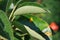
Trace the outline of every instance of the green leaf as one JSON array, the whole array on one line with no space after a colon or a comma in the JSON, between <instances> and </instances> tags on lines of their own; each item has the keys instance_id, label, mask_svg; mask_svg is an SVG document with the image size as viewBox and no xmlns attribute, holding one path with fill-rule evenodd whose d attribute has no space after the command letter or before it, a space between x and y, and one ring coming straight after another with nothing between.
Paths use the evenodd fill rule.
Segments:
<instances>
[{"instance_id":1,"label":"green leaf","mask_svg":"<svg viewBox=\"0 0 60 40\"><path fill-rule=\"evenodd\" d=\"M3 12L3 11L0 10L0 17L4 25L4 29L3 30L4 30L4 32L6 32L8 34L4 36L6 36L11 38L8 38L8 40L14 40L13 31L10 23L7 16L6 13ZM5 33L3 33L4 35ZM8 36L7 35L8 35Z\"/></svg>"},{"instance_id":2,"label":"green leaf","mask_svg":"<svg viewBox=\"0 0 60 40\"><path fill-rule=\"evenodd\" d=\"M38 17L31 15L22 15L24 16L31 20L43 33L46 33L42 31L47 28L49 29L47 31L51 33L52 33L50 28L49 27L48 23L42 19ZM43 35L45 38L48 37L46 36ZM51 36L47 36L49 37L51 38Z\"/></svg>"},{"instance_id":3,"label":"green leaf","mask_svg":"<svg viewBox=\"0 0 60 40\"><path fill-rule=\"evenodd\" d=\"M37 38L30 36L30 39L28 40L39 40Z\"/></svg>"},{"instance_id":4,"label":"green leaf","mask_svg":"<svg viewBox=\"0 0 60 40\"><path fill-rule=\"evenodd\" d=\"M23 33L27 33L27 31L23 25L22 23L21 25L21 23L17 21L13 21L13 25L17 28L21 30Z\"/></svg>"},{"instance_id":5,"label":"green leaf","mask_svg":"<svg viewBox=\"0 0 60 40\"><path fill-rule=\"evenodd\" d=\"M32 18L32 22L39 28L41 29L39 30L43 30L43 29L48 27L49 26L47 22L46 22L42 19L38 17L36 17L32 15L22 15L24 16L28 18L28 19Z\"/></svg>"},{"instance_id":6,"label":"green leaf","mask_svg":"<svg viewBox=\"0 0 60 40\"><path fill-rule=\"evenodd\" d=\"M24 25L29 34L34 37L40 40L45 40L41 35L29 28L28 26Z\"/></svg>"},{"instance_id":7,"label":"green leaf","mask_svg":"<svg viewBox=\"0 0 60 40\"><path fill-rule=\"evenodd\" d=\"M18 7L27 6L35 6L42 7L42 4L38 4L37 2L25 2L23 3L18 5Z\"/></svg>"},{"instance_id":8,"label":"green leaf","mask_svg":"<svg viewBox=\"0 0 60 40\"><path fill-rule=\"evenodd\" d=\"M21 15L20 17L18 16L18 17L16 16L17 18L15 20L21 23L22 24L27 26L34 31L43 36L45 39L49 40L49 38L42 32L42 30L48 27L48 24L44 20L38 18L39 18L31 15ZM31 20L34 20L31 23L30 18L35 18ZM19 18L18 17L19 17ZM36 21L36 22L35 22ZM45 25L45 26L44 26Z\"/></svg>"},{"instance_id":9,"label":"green leaf","mask_svg":"<svg viewBox=\"0 0 60 40\"><path fill-rule=\"evenodd\" d=\"M4 25L1 19L0 20L0 31L1 31L3 30L4 26ZM1 33L1 32L0 32L0 33Z\"/></svg>"},{"instance_id":10,"label":"green leaf","mask_svg":"<svg viewBox=\"0 0 60 40\"><path fill-rule=\"evenodd\" d=\"M27 17L22 16L16 19L15 20L20 23L24 25L30 26L29 27L37 32L40 32L38 28L33 24L35 23L31 23ZM16 17L17 17L17 16L16 15ZM36 29L37 29L37 30L36 31Z\"/></svg>"},{"instance_id":11,"label":"green leaf","mask_svg":"<svg viewBox=\"0 0 60 40\"><path fill-rule=\"evenodd\" d=\"M42 8L34 6L25 6L18 8L14 13L14 15L19 15L29 13L46 13L46 11Z\"/></svg>"}]
</instances>

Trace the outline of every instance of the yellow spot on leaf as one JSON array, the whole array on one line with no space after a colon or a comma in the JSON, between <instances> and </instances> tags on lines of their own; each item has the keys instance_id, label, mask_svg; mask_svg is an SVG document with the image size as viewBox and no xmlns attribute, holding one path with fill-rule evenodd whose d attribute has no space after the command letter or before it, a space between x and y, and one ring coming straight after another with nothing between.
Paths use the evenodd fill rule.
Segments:
<instances>
[{"instance_id":1,"label":"yellow spot on leaf","mask_svg":"<svg viewBox=\"0 0 60 40\"><path fill-rule=\"evenodd\" d=\"M32 22L33 20L32 16L29 21Z\"/></svg>"},{"instance_id":2,"label":"yellow spot on leaf","mask_svg":"<svg viewBox=\"0 0 60 40\"><path fill-rule=\"evenodd\" d=\"M48 36L51 36L53 34L49 32L44 33Z\"/></svg>"}]
</instances>

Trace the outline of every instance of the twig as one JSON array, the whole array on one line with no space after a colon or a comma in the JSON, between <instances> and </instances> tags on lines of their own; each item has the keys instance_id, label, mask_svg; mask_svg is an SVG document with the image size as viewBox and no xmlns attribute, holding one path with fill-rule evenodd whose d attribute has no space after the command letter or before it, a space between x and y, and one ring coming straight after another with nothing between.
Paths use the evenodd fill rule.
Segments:
<instances>
[{"instance_id":1,"label":"twig","mask_svg":"<svg viewBox=\"0 0 60 40\"><path fill-rule=\"evenodd\" d=\"M22 0L19 0L16 4L11 13L9 17L9 21L11 19L17 6Z\"/></svg>"}]
</instances>

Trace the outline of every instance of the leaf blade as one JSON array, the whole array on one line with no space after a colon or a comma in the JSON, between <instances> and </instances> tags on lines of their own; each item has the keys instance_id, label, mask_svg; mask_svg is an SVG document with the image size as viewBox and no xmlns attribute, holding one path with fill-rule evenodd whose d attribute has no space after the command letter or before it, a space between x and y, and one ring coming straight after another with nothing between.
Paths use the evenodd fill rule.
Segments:
<instances>
[{"instance_id":1,"label":"leaf blade","mask_svg":"<svg viewBox=\"0 0 60 40\"><path fill-rule=\"evenodd\" d=\"M3 11L0 10L0 18L2 19L2 23L3 21L5 28L4 26L4 31L6 31L9 35L11 39L12 40L14 40L13 35L13 31L10 23L6 15ZM10 40L10 39L9 38L9 40Z\"/></svg>"},{"instance_id":2,"label":"leaf blade","mask_svg":"<svg viewBox=\"0 0 60 40\"><path fill-rule=\"evenodd\" d=\"M45 13L47 12L43 9L39 7L33 6L24 6L20 8L19 8L15 11L14 15L19 15L29 13Z\"/></svg>"}]
</instances>

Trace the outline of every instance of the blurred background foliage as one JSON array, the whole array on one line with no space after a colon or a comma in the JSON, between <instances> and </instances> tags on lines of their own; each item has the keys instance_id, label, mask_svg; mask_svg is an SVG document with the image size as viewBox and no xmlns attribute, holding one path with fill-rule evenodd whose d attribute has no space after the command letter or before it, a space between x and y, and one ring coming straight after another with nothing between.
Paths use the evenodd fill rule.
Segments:
<instances>
[{"instance_id":1,"label":"blurred background foliage","mask_svg":"<svg viewBox=\"0 0 60 40\"><path fill-rule=\"evenodd\" d=\"M37 6L41 6L43 8L51 12L51 13L48 14L32 14L40 17L46 21L50 24L51 22L56 22L60 26L60 0L22 0L18 6L19 7L22 5L23 6L23 5L36 5L37 4ZM7 13L11 12L12 9L9 9L10 6L12 2L15 5L17 3L17 1L19 1L19 0L0 0L0 10L4 10L5 12L7 12ZM59 32L56 35L53 35L58 37L53 37L53 38L56 38L54 40L60 40L58 39L60 37ZM25 2L33 2L33 3L26 3L26 4L21 4ZM9 10L8 12L7 10ZM6 14L9 15L9 14ZM8 6L6 7L6 6ZM39 2L40 1L40 2ZM9 6L8 5L9 5ZM8 7L8 8L7 8Z\"/></svg>"},{"instance_id":2,"label":"blurred background foliage","mask_svg":"<svg viewBox=\"0 0 60 40\"><path fill-rule=\"evenodd\" d=\"M51 17L52 19L50 20L56 21L54 22L60 23L60 21L58 20L60 20L59 16L60 10L59 6L60 8L60 1L58 0L51 0L47 1L49 0L44 0L43 3L47 9L48 8L52 13Z\"/></svg>"}]
</instances>

